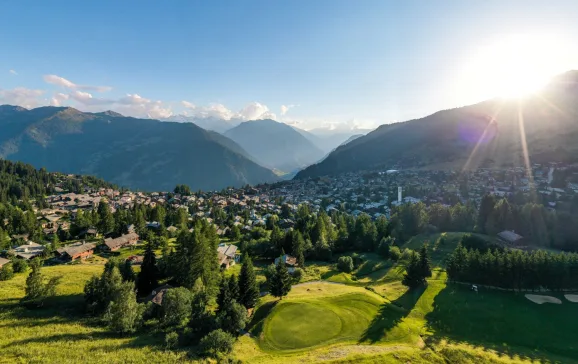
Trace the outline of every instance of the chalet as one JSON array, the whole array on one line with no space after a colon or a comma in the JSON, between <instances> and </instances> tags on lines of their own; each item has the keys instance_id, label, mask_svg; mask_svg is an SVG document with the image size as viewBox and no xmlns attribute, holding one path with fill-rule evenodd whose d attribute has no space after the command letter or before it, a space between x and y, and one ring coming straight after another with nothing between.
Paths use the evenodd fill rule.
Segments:
<instances>
[{"instance_id":1,"label":"chalet","mask_svg":"<svg viewBox=\"0 0 578 364\"><path fill-rule=\"evenodd\" d=\"M85 238L83 239L90 238L95 238L98 234L97 229L92 227L82 230L78 236L80 238Z\"/></svg>"},{"instance_id":2,"label":"chalet","mask_svg":"<svg viewBox=\"0 0 578 364\"><path fill-rule=\"evenodd\" d=\"M45 248L43 245L30 241L28 243L15 248L14 253L17 257L28 260L36 257L41 255Z\"/></svg>"},{"instance_id":3,"label":"chalet","mask_svg":"<svg viewBox=\"0 0 578 364\"><path fill-rule=\"evenodd\" d=\"M142 264L144 260L144 256L140 255L134 255L130 256L125 260L131 262L131 265L142 265Z\"/></svg>"},{"instance_id":4,"label":"chalet","mask_svg":"<svg viewBox=\"0 0 578 364\"><path fill-rule=\"evenodd\" d=\"M9 259L7 259L0 257L0 269L5 265L11 262Z\"/></svg>"},{"instance_id":5,"label":"chalet","mask_svg":"<svg viewBox=\"0 0 578 364\"><path fill-rule=\"evenodd\" d=\"M239 257L237 253L238 248L234 245L231 245L222 243L217 247L218 253L218 257L219 263L221 267L226 269L238 262Z\"/></svg>"},{"instance_id":6,"label":"chalet","mask_svg":"<svg viewBox=\"0 0 578 364\"><path fill-rule=\"evenodd\" d=\"M506 230L497 234L498 240L499 240L504 243L510 245L518 245L522 242L524 238L520 235L516 233L513 231Z\"/></svg>"},{"instance_id":7,"label":"chalet","mask_svg":"<svg viewBox=\"0 0 578 364\"><path fill-rule=\"evenodd\" d=\"M58 257L62 260L69 261L77 260L78 259L83 260L92 257L96 244L83 242L79 242L77 243L71 244L61 248L57 249L56 253Z\"/></svg>"},{"instance_id":8,"label":"chalet","mask_svg":"<svg viewBox=\"0 0 578 364\"><path fill-rule=\"evenodd\" d=\"M139 239L138 234L134 233L123 235L117 238L111 239L113 238L105 239L104 243L105 247L105 250L111 251L116 251L123 247L128 246L132 246L136 245Z\"/></svg>"},{"instance_id":9,"label":"chalet","mask_svg":"<svg viewBox=\"0 0 578 364\"><path fill-rule=\"evenodd\" d=\"M163 305L162 304L163 297L167 290L174 288L170 285L166 284L163 285L158 287L153 290L150 295L145 298L145 302L151 302L159 306Z\"/></svg>"},{"instance_id":10,"label":"chalet","mask_svg":"<svg viewBox=\"0 0 578 364\"><path fill-rule=\"evenodd\" d=\"M293 273L295 269L298 265L297 262L297 258L293 257L289 255L286 254L282 256L275 259L275 265L279 264L278 263L281 258L282 260L288 269L289 273Z\"/></svg>"}]
</instances>

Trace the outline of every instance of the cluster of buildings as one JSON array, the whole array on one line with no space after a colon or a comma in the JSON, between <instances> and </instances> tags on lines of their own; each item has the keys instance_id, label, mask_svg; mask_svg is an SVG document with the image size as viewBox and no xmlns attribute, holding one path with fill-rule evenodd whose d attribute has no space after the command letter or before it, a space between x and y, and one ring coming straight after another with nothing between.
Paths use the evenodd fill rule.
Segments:
<instances>
[{"instance_id":1,"label":"cluster of buildings","mask_svg":"<svg viewBox=\"0 0 578 364\"><path fill-rule=\"evenodd\" d=\"M473 171L395 170L381 170L365 171L311 179L286 181L274 184L226 190L219 192L201 192L190 195L162 192L144 193L104 188L96 189L84 188L84 193L69 193L61 189L57 193L46 198L48 208L33 210L46 237L60 230L68 230L78 211L96 209L101 201L106 200L112 210L132 208L136 203L152 207L162 205L186 209L192 221L193 217L204 218L217 225L218 235L227 235L232 227L216 221L216 210L222 210L233 215L233 226L237 226L241 231L251 231L254 227L265 226L272 215L278 215L280 228L291 228L295 223L291 218L292 213L296 212L299 204L307 204L312 211L324 210L330 214L334 209L356 215L366 213L373 217L390 216L391 209L402 204L423 202L427 204L438 203L449 205L471 201L477 204L486 193L504 197L533 191L543 196L550 208L555 209L559 201L568 200L578 194L578 165L549 164L533 164L530 168L516 167L501 170L481 169ZM57 250L56 255L67 260L83 259L92 256L96 244L80 241ZM44 246L28 240L25 234L11 237L24 243L14 249L15 255L28 260L41 254ZM129 233L118 238L105 239L103 248L113 252L123 247L137 244L139 237L131 228ZM236 246L219 246L219 259L223 266L229 266L238 259ZM87 229L81 238L90 238L96 235L96 230ZM158 222L148 222L147 226L153 228L161 227ZM176 232L176 227L168 226L169 232ZM564 176L564 181L556 180L560 175Z\"/></svg>"}]
</instances>

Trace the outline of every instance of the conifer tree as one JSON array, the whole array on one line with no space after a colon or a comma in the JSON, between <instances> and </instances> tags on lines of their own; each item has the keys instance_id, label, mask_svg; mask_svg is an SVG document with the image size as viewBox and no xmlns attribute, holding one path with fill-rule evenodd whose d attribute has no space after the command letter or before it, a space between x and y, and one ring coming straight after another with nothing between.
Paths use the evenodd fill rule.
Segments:
<instances>
[{"instance_id":1,"label":"conifer tree","mask_svg":"<svg viewBox=\"0 0 578 364\"><path fill-rule=\"evenodd\" d=\"M276 265L275 274L271 277L270 284L270 293L274 296L280 299L288 294L291 289L291 276L290 276L284 261L281 257Z\"/></svg>"},{"instance_id":2,"label":"conifer tree","mask_svg":"<svg viewBox=\"0 0 578 364\"><path fill-rule=\"evenodd\" d=\"M143 258L143 262L141 266L141 270L138 275L137 284L137 290L139 295L144 296L148 295L154 288L158 286L158 279L159 273L158 268L156 264L156 257L153 249L151 243L147 244L145 253Z\"/></svg>"},{"instance_id":3,"label":"conifer tree","mask_svg":"<svg viewBox=\"0 0 578 364\"><path fill-rule=\"evenodd\" d=\"M243 264L241 270L239 278L239 302L247 308L253 308L257 304L259 297L259 288L257 283L255 274L252 262L250 256L246 255L243 260Z\"/></svg>"},{"instance_id":4,"label":"conifer tree","mask_svg":"<svg viewBox=\"0 0 578 364\"><path fill-rule=\"evenodd\" d=\"M401 283L411 289L415 288L419 286L425 282L420 265L420 261L418 255L412 252L410 259L406 268L406 272Z\"/></svg>"},{"instance_id":5,"label":"conifer tree","mask_svg":"<svg viewBox=\"0 0 578 364\"><path fill-rule=\"evenodd\" d=\"M122 276L123 281L134 282L136 277L133 269L131 261L127 260L124 263L119 265L119 269Z\"/></svg>"},{"instance_id":6,"label":"conifer tree","mask_svg":"<svg viewBox=\"0 0 578 364\"><path fill-rule=\"evenodd\" d=\"M217 305L218 305L216 313L219 314L219 313L224 311L231 302L234 299L231 297L231 293L229 287L229 281L227 278L223 277L222 276L219 292L217 296Z\"/></svg>"},{"instance_id":7,"label":"conifer tree","mask_svg":"<svg viewBox=\"0 0 578 364\"><path fill-rule=\"evenodd\" d=\"M292 252L293 256L297 259L297 263L300 267L304 267L305 263L304 252L304 240L302 235L300 231L296 231L293 233L292 242Z\"/></svg>"},{"instance_id":8,"label":"conifer tree","mask_svg":"<svg viewBox=\"0 0 578 364\"><path fill-rule=\"evenodd\" d=\"M240 293L239 287L238 280L236 275L230 275L228 279L228 283L230 295L231 299L232 299L238 302L239 301Z\"/></svg>"},{"instance_id":9,"label":"conifer tree","mask_svg":"<svg viewBox=\"0 0 578 364\"><path fill-rule=\"evenodd\" d=\"M421 275L424 279L432 276L431 265L429 254L427 247L427 244L424 244L420 250L419 257L419 263Z\"/></svg>"}]
</instances>

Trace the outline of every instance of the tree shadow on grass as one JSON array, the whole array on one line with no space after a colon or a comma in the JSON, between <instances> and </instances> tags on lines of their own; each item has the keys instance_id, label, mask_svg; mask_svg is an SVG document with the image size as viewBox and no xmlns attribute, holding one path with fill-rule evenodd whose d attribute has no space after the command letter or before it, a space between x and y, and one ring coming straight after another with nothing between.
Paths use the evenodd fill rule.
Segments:
<instances>
[{"instance_id":1,"label":"tree shadow on grass","mask_svg":"<svg viewBox=\"0 0 578 364\"><path fill-rule=\"evenodd\" d=\"M384 303L380 308L377 314L363 334L359 341L361 343L367 342L371 343L375 343L387 337L388 332L397 326L411 311L425 290L425 286L406 291L402 296L390 303Z\"/></svg>"},{"instance_id":2,"label":"tree shadow on grass","mask_svg":"<svg viewBox=\"0 0 578 364\"><path fill-rule=\"evenodd\" d=\"M434 299L432 311L425 316L427 330L433 334L425 339L427 346L441 348L443 354L452 362L451 355L467 355L444 348L443 342L453 344L467 343L479 350L495 352L500 355L505 355L516 360L525 360L552 363L561 363L566 362L563 358L578 358L577 334L574 329L578 323L578 317L571 306L555 305L538 305L526 304L525 297L509 292L482 290L477 294L466 287L448 284Z\"/></svg>"},{"instance_id":3,"label":"tree shadow on grass","mask_svg":"<svg viewBox=\"0 0 578 364\"><path fill-rule=\"evenodd\" d=\"M250 322L247 326L247 331L251 333L252 336L258 337L261 335L264 325L265 319L276 306L280 302L276 300L274 301L266 302L257 308L253 314Z\"/></svg>"},{"instance_id":4,"label":"tree shadow on grass","mask_svg":"<svg viewBox=\"0 0 578 364\"><path fill-rule=\"evenodd\" d=\"M19 300L13 300L0 302L0 311L7 314L8 317L23 319L43 319L57 317L68 319L78 318L85 315L83 294L75 294L73 295L60 295L48 298L41 307L30 308L24 303Z\"/></svg>"}]
</instances>

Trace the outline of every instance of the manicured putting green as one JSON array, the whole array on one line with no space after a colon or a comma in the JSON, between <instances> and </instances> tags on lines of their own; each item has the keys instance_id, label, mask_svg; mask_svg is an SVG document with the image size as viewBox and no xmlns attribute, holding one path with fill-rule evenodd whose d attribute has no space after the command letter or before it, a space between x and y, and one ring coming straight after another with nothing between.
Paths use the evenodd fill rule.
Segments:
<instances>
[{"instance_id":1,"label":"manicured putting green","mask_svg":"<svg viewBox=\"0 0 578 364\"><path fill-rule=\"evenodd\" d=\"M361 288L323 283L298 287L288 297L277 303L269 313L263 323L263 331L260 336L260 347L268 351L298 351L322 345L327 345L339 342L346 342L373 341L377 335L379 340L391 340L408 334L403 324L399 323L402 328L394 329L387 333L381 330L384 321L391 322L388 312L392 310L393 315L397 315L399 308L391 307L380 297Z\"/></svg>"},{"instance_id":2,"label":"manicured putting green","mask_svg":"<svg viewBox=\"0 0 578 364\"><path fill-rule=\"evenodd\" d=\"M297 303L287 302L277 307L276 312L268 324L270 341L272 345L279 349L289 349L302 348L317 345L336 337L340 332L342 328L342 323L340 317L333 311L329 308L317 304L304 302Z\"/></svg>"}]
</instances>

